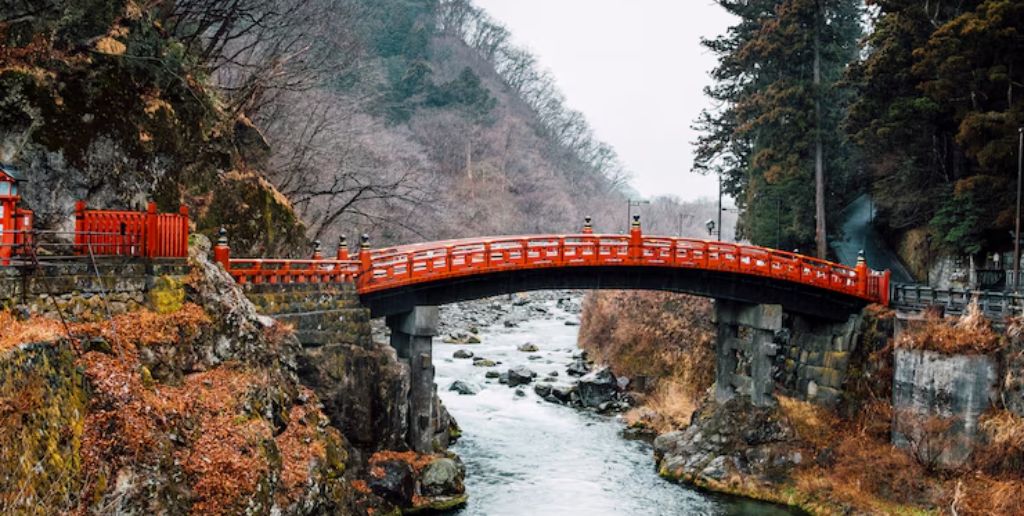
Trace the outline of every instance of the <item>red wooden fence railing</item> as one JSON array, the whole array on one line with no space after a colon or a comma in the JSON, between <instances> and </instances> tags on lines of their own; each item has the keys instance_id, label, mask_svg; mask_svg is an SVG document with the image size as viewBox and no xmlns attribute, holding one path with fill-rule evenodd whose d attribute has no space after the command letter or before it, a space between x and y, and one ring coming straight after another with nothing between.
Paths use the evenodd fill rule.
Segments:
<instances>
[{"instance_id":1,"label":"red wooden fence railing","mask_svg":"<svg viewBox=\"0 0 1024 516\"><path fill-rule=\"evenodd\" d=\"M101 256L117 256L155 258L182 258L188 255L189 218L187 207L182 206L177 214L158 214L155 203L149 203L146 212L103 210L88 210L84 201L76 203L75 218L75 250L77 254L91 254Z\"/></svg>"},{"instance_id":2,"label":"red wooden fence railing","mask_svg":"<svg viewBox=\"0 0 1024 516\"><path fill-rule=\"evenodd\" d=\"M595 235L586 226L583 234L501 237L458 240L409 245L370 251L365 235L357 260L350 260L343 240L336 259L325 260L317 253L312 260L272 260L231 258L224 232L215 249L215 258L239 283L357 282L359 292L363 294L445 279L512 270L535 269L557 267L620 266L673 267L727 272L765 277L812 286L887 305L889 301L890 272L871 271L861 257L855 268L789 252L740 244L670 237L650 237L642 235L638 222L628 235Z\"/></svg>"}]
</instances>

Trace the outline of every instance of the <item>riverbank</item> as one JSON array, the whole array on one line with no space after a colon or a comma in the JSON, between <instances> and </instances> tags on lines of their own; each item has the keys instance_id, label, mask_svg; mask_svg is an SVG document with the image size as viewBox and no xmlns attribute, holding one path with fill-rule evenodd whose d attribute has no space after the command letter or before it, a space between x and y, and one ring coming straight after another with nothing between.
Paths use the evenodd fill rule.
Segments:
<instances>
[{"instance_id":1,"label":"riverbank","mask_svg":"<svg viewBox=\"0 0 1024 516\"><path fill-rule=\"evenodd\" d=\"M661 477L683 484L797 507L815 514L1016 514L1022 505L1020 466L1024 457L1024 421L1005 410L986 413L979 422L984 436L971 461L959 470L942 469L934 462L934 452L947 445L949 424L938 426L938 421L926 423L910 451L893 447L893 370L892 313L884 308L865 311L865 322L845 381L843 402L832 409L777 395L777 407L755 408L741 397L719 405L707 394L708 385L687 381L696 375L667 367L655 349L683 350L714 335L700 304L708 301L669 294L600 292L587 295L580 343L614 365L651 376L646 399L653 401L661 383L688 385L690 389L677 389L671 412L651 401L632 413L629 424L644 430L656 429L660 435L655 442L655 456ZM915 335L927 341L955 333L948 322L934 322ZM981 339L966 335L952 340L977 346ZM678 361L683 369L700 360ZM637 361L636 356L651 356L648 361ZM693 336L703 325L705 334Z\"/></svg>"}]
</instances>

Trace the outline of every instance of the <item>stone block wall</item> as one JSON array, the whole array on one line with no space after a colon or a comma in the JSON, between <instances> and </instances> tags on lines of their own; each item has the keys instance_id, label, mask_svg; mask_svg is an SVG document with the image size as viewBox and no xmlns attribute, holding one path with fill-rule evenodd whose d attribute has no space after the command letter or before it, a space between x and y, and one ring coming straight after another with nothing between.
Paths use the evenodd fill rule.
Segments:
<instances>
[{"instance_id":1,"label":"stone block wall","mask_svg":"<svg viewBox=\"0 0 1024 516\"><path fill-rule=\"evenodd\" d=\"M830 407L836 406L843 398L843 389L852 354L856 352L861 333L860 328L862 317L856 313L845 322L820 321L800 316L789 316L786 320L786 331L781 343L782 350L776 357L773 371L777 389L786 395Z\"/></svg>"},{"instance_id":2,"label":"stone block wall","mask_svg":"<svg viewBox=\"0 0 1024 516\"><path fill-rule=\"evenodd\" d=\"M849 366L861 335L862 318L860 314L852 314L847 321L839 322L823 320L783 312L779 305L747 305L718 301L716 305L717 340L716 397L719 402L725 402L736 394L749 396L753 405L764 406L772 403L772 397L776 393L834 408L843 399Z\"/></svg>"},{"instance_id":3,"label":"stone block wall","mask_svg":"<svg viewBox=\"0 0 1024 516\"><path fill-rule=\"evenodd\" d=\"M89 322L133 311L145 306L158 308L181 296L167 291L180 290L180 279L189 272L184 263L166 264L137 262L127 263L94 263L80 262L44 265L36 269L0 268L0 309L13 309L29 314L57 318L63 315L67 320Z\"/></svg>"},{"instance_id":4,"label":"stone block wall","mask_svg":"<svg viewBox=\"0 0 1024 516\"><path fill-rule=\"evenodd\" d=\"M246 285L242 287L246 295L256 307L259 313L270 316L293 327L299 340L308 347L342 343L366 346L371 345L370 313L360 302L354 284L306 284L280 285Z\"/></svg>"}]
</instances>

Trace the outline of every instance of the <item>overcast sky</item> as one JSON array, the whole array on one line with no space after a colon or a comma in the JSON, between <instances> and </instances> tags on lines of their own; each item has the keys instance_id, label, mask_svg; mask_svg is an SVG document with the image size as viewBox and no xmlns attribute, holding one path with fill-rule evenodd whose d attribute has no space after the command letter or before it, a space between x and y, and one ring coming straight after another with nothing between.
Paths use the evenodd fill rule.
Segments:
<instances>
[{"instance_id":1,"label":"overcast sky","mask_svg":"<svg viewBox=\"0 0 1024 516\"><path fill-rule=\"evenodd\" d=\"M692 143L698 135L689 127L708 103L701 89L711 82L707 74L715 65L714 57L699 45L701 36L712 37L724 32L732 21L731 16L710 0L474 0L512 31L516 43L533 51L542 65L554 74L571 107L584 113L600 138L615 147L633 177L632 185L644 196L672 194L686 200L717 196L717 178L700 176L690 172L693 156Z\"/></svg>"}]
</instances>

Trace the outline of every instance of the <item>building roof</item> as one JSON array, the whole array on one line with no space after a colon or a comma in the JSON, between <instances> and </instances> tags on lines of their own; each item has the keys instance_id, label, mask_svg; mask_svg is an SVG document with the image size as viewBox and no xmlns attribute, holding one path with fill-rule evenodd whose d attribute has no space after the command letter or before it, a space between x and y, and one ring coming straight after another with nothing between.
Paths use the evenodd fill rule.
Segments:
<instances>
[{"instance_id":1,"label":"building roof","mask_svg":"<svg viewBox=\"0 0 1024 516\"><path fill-rule=\"evenodd\" d=\"M24 181L25 179L24 175L17 169L13 167L6 164L0 163L0 173L6 174L12 178L17 181Z\"/></svg>"}]
</instances>

